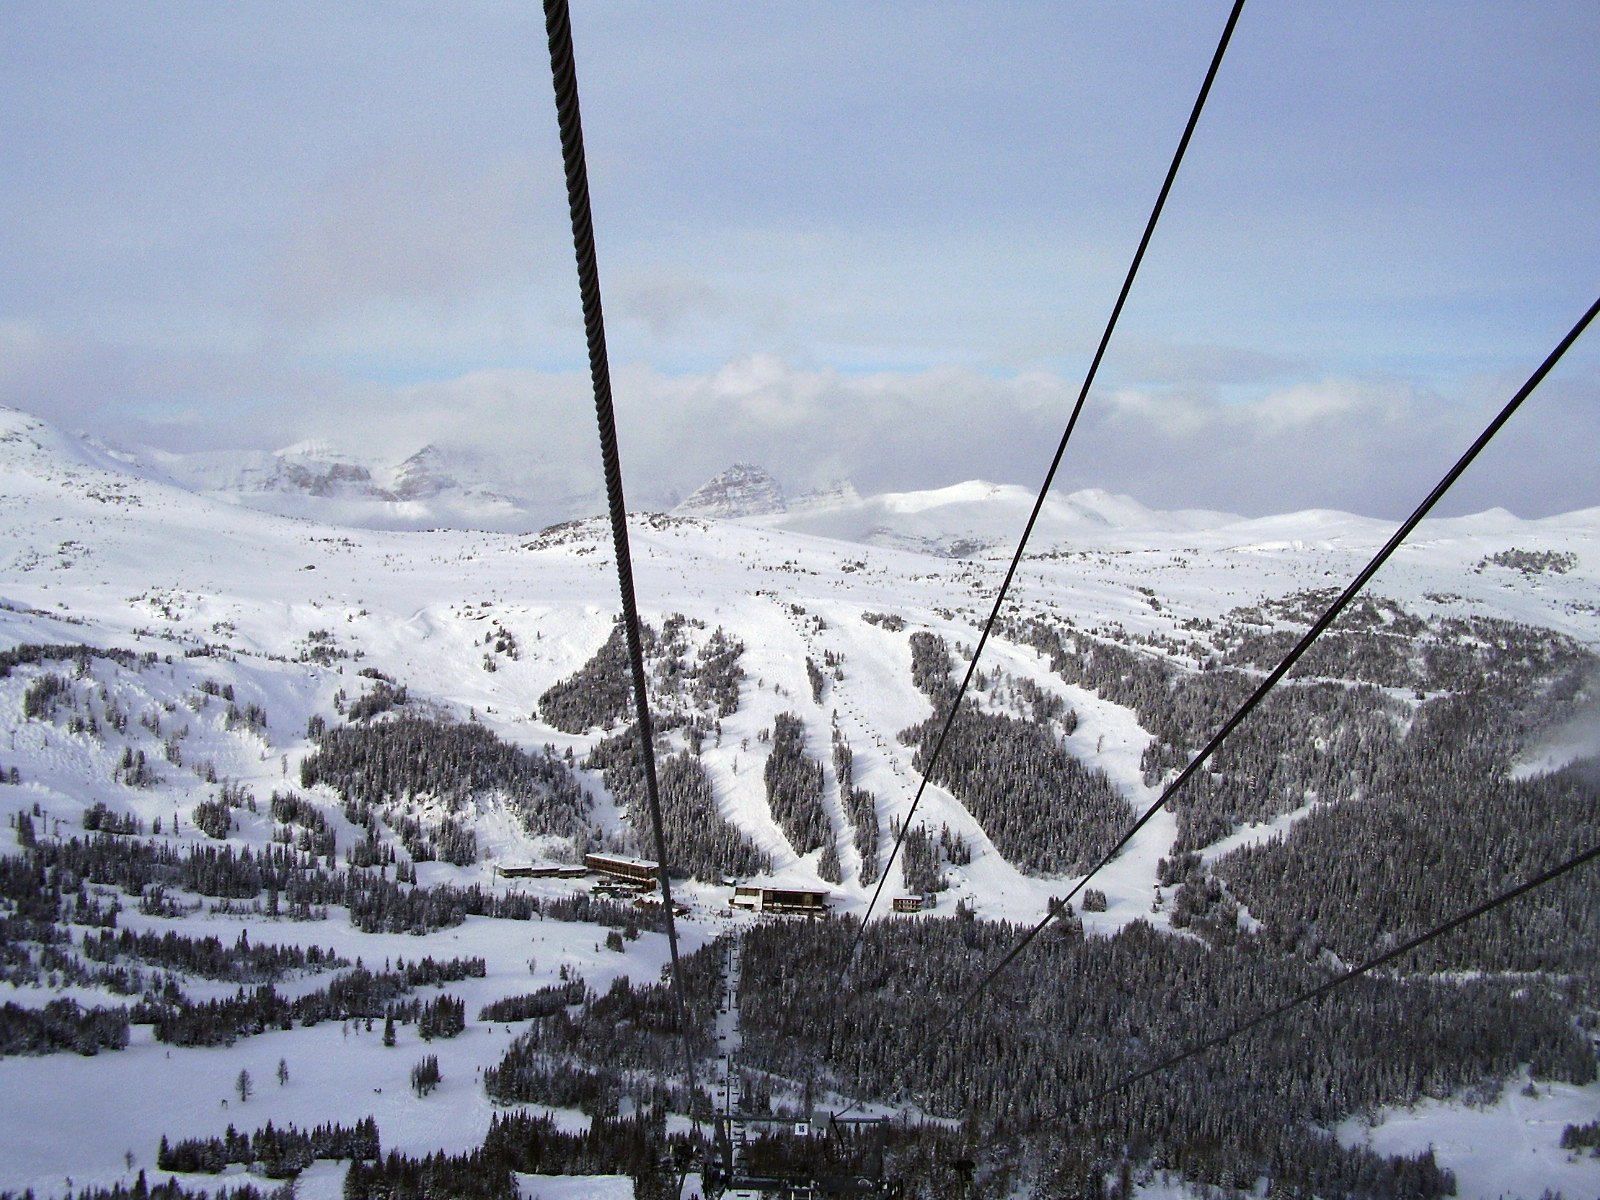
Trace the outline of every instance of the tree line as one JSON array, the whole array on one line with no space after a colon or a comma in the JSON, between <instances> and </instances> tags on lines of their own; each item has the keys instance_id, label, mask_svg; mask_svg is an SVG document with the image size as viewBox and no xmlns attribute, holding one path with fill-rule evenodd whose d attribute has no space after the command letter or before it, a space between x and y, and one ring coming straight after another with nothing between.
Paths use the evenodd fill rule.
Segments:
<instances>
[{"instance_id":1,"label":"tree line","mask_svg":"<svg viewBox=\"0 0 1600 1200\"><path fill-rule=\"evenodd\" d=\"M690 628L704 629L704 622L677 613L667 616L659 633L647 622L640 621L641 648L647 664L647 682L652 692L652 711L658 714L661 731L683 724L693 714L708 719L731 715L739 705L739 688L745 674L739 662L745 646L719 626L709 635L703 647L693 647L688 636ZM538 718L564 732L576 734L594 729L607 730L631 718L634 708L633 685L625 628L618 617L605 641L576 673L548 687L538 700Z\"/></svg>"},{"instance_id":2,"label":"tree line","mask_svg":"<svg viewBox=\"0 0 1600 1200\"><path fill-rule=\"evenodd\" d=\"M513 1173L570 1175L625 1174L632 1178L636 1200L676 1200L678 1179L669 1162L675 1148L690 1144L687 1135L667 1135L663 1111L647 1110L626 1118L594 1118L582 1133L559 1130L549 1116L520 1112L496 1113L481 1147L460 1155L437 1152L416 1159L393 1151L379 1160L351 1162L344 1185L344 1200L431 1200L444 1195L456 1200L516 1200L519 1190Z\"/></svg>"},{"instance_id":3,"label":"tree line","mask_svg":"<svg viewBox=\"0 0 1600 1200\"><path fill-rule=\"evenodd\" d=\"M1006 714L986 712L965 699L951 724L937 763L932 763L932 753L954 701L955 689L950 682L951 659L944 640L922 631L911 635L913 683L933 701L933 713L927 720L898 734L902 743L916 747L914 765L925 774L932 764L931 782L946 787L975 818L1003 857L1025 871L1041 874L1078 873L1105 854L1134 819L1126 800L1102 772L1086 767L1057 741L1048 723L1055 711L1048 705L1043 706L1044 722L1020 720Z\"/></svg>"},{"instance_id":4,"label":"tree line","mask_svg":"<svg viewBox=\"0 0 1600 1200\"><path fill-rule=\"evenodd\" d=\"M676 875L716 881L725 875L748 876L770 870L770 858L750 843L746 835L719 814L710 777L694 754L682 751L657 756L657 783L670 870ZM629 724L622 732L600 740L583 762L586 768L600 770L605 784L617 801L628 808L636 853L654 858L654 844L647 813L644 767L636 725Z\"/></svg>"},{"instance_id":5,"label":"tree line","mask_svg":"<svg viewBox=\"0 0 1600 1200\"><path fill-rule=\"evenodd\" d=\"M396 969L375 971L359 966L333 979L327 986L291 1000L279 995L270 983L247 992L241 987L233 997L194 1002L172 987L159 996L148 996L135 1005L129 1017L134 1024L151 1024L156 1041L176 1045L230 1045L238 1039L275 1029L288 1030L296 1020L308 1027L326 1020L383 1019L417 1024L427 1038L454 1036L465 1028L464 1002L447 995L424 1001L399 999L419 986L483 975L483 959L456 959L436 964L431 958Z\"/></svg>"},{"instance_id":6,"label":"tree line","mask_svg":"<svg viewBox=\"0 0 1600 1200\"><path fill-rule=\"evenodd\" d=\"M786 712L776 715L771 734L771 747L763 772L769 806L773 816L797 854L804 855L814 850L832 845L834 838L824 801L824 773L822 765L805 752L805 725L795 713ZM835 857L833 875L829 882L839 882L838 863Z\"/></svg>"},{"instance_id":7,"label":"tree line","mask_svg":"<svg viewBox=\"0 0 1600 1200\"><path fill-rule=\"evenodd\" d=\"M875 883L879 875L878 846L880 832L875 793L855 786L853 753L836 722L832 729L832 753L839 791L846 815L853 828L853 842L860 858L859 883L866 886Z\"/></svg>"},{"instance_id":8,"label":"tree line","mask_svg":"<svg viewBox=\"0 0 1600 1200\"><path fill-rule=\"evenodd\" d=\"M348 1128L337 1123L322 1123L309 1130L300 1130L291 1123L278 1128L269 1120L265 1126L248 1135L229 1125L221 1137L183 1138L173 1143L163 1134L158 1147L156 1162L158 1170L191 1173L219 1174L232 1164L258 1168L268 1179L289 1179L317 1160L374 1160L381 1156L380 1138L376 1120L369 1115Z\"/></svg>"},{"instance_id":9,"label":"tree line","mask_svg":"<svg viewBox=\"0 0 1600 1200\"><path fill-rule=\"evenodd\" d=\"M203 1189L191 1190L172 1177L165 1182L149 1183L142 1168L131 1186L120 1182L108 1186L83 1187L74 1192L69 1185L60 1200L269 1200L269 1195L252 1184L244 1184L233 1188L221 1187L210 1193ZM0 1200L40 1200L31 1187L22 1192L0 1191Z\"/></svg>"},{"instance_id":10,"label":"tree line","mask_svg":"<svg viewBox=\"0 0 1600 1200\"><path fill-rule=\"evenodd\" d=\"M79 951L89 960L104 963L120 958L133 959L209 979L245 983L275 981L292 972L333 970L351 965L331 949L294 945L252 944L244 930L230 947L214 935L198 938L181 935L172 931L135 933L125 929L115 934L105 929L98 936L88 935L78 944Z\"/></svg>"},{"instance_id":11,"label":"tree line","mask_svg":"<svg viewBox=\"0 0 1600 1200\"><path fill-rule=\"evenodd\" d=\"M579 1005L550 1003L513 1042L498 1065L484 1072L485 1091L496 1103L536 1103L579 1106L594 1115L613 1116L625 1097L641 1108L664 1103L676 1111L687 1111L688 1096L681 1080L682 1064L678 1012L671 988L662 982L636 986L622 975L601 995L585 989ZM689 1035L696 1058L708 1054L712 1043L713 1012L720 979L721 945L714 943L682 958L691 1025Z\"/></svg>"},{"instance_id":12,"label":"tree line","mask_svg":"<svg viewBox=\"0 0 1600 1200\"><path fill-rule=\"evenodd\" d=\"M445 802L452 811L459 811L477 797L498 796L517 816L529 833L581 838L587 829L589 799L558 757L549 750L535 756L505 742L483 725L404 715L395 719L366 725L347 725L327 729L318 740L318 750L301 761L301 786L329 785L354 810L353 820L363 824L371 809L429 796Z\"/></svg>"},{"instance_id":13,"label":"tree line","mask_svg":"<svg viewBox=\"0 0 1600 1200\"><path fill-rule=\"evenodd\" d=\"M1495 697L1501 708L1494 723L1516 743L1568 705L1596 663L1576 642L1555 632L1488 618L1420 618L1382 597L1362 597L1314 645L1283 684L1274 689L1170 803L1179 818L1178 851L1200 849L1248 822L1265 821L1314 801L1341 801L1372 793L1400 749L1414 714L1464 691ZM1199 670L1186 670L1173 658L1143 650L1115 633L1088 634L1066 622L1035 617L1004 622L1004 636L1040 651L1060 678L1134 711L1142 727L1155 736L1142 761L1149 786L1186 764L1257 687L1259 671L1275 666L1333 595L1312 591L1265 602L1198 625L1211 637ZM1412 691L1410 703L1394 693Z\"/></svg>"}]
</instances>

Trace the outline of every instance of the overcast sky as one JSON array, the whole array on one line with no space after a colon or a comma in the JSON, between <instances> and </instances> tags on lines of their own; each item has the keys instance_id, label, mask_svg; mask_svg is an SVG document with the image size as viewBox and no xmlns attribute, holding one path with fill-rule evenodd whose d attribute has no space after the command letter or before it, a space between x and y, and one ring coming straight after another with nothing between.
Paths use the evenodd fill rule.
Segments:
<instances>
[{"instance_id":1,"label":"overcast sky","mask_svg":"<svg viewBox=\"0 0 1600 1200\"><path fill-rule=\"evenodd\" d=\"M1005 3L574 3L574 32L625 469L638 492L685 491L735 459L766 463L793 489L848 476L864 491L936 486L971 477L1038 485L1226 17L1221 0ZM597 455L540 10L521 3L8 3L0 5L0 400L77 430L173 448L286 445L314 435L375 456L403 457L428 441L517 451L533 464ZM1600 292L1600 4L1250 0L1056 487L1122 490L1151 505L1263 512L1322 506L1393 516L1408 510ZM1458 491L1452 512L1501 505L1531 517L1600 503L1600 330L1577 347Z\"/></svg>"}]
</instances>

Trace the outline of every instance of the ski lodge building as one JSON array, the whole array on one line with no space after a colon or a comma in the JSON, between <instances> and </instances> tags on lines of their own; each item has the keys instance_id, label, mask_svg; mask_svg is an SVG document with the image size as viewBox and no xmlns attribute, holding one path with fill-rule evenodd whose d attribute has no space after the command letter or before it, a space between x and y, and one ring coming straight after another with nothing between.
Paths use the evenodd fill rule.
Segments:
<instances>
[{"instance_id":1,"label":"ski lodge building","mask_svg":"<svg viewBox=\"0 0 1600 1200\"><path fill-rule=\"evenodd\" d=\"M729 902L730 906L761 913L824 915L829 909L829 892L751 885L737 885Z\"/></svg>"},{"instance_id":2,"label":"ski lodge building","mask_svg":"<svg viewBox=\"0 0 1600 1200\"><path fill-rule=\"evenodd\" d=\"M587 853L584 857L584 867L591 871L617 880L642 886L646 889L653 889L659 885L659 868L656 862L602 853Z\"/></svg>"},{"instance_id":3,"label":"ski lodge building","mask_svg":"<svg viewBox=\"0 0 1600 1200\"><path fill-rule=\"evenodd\" d=\"M496 863L493 870L498 877L509 878L582 878L589 873L588 868L584 867L563 865L537 866L526 864L518 864L502 866Z\"/></svg>"}]
</instances>

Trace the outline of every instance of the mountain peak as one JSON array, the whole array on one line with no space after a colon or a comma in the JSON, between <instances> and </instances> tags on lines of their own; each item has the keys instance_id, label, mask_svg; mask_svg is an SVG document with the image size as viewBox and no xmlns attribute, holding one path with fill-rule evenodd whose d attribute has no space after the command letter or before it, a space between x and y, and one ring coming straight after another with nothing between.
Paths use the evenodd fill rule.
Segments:
<instances>
[{"instance_id":1,"label":"mountain peak","mask_svg":"<svg viewBox=\"0 0 1600 1200\"><path fill-rule=\"evenodd\" d=\"M673 511L680 515L727 518L765 515L786 512L788 507L781 487L775 478L763 466L740 462L729 467L698 488Z\"/></svg>"},{"instance_id":2,"label":"mountain peak","mask_svg":"<svg viewBox=\"0 0 1600 1200\"><path fill-rule=\"evenodd\" d=\"M431 499L460 485L450 466L451 456L430 442L406 459L395 469L391 490L397 499L409 501Z\"/></svg>"},{"instance_id":3,"label":"mountain peak","mask_svg":"<svg viewBox=\"0 0 1600 1200\"><path fill-rule=\"evenodd\" d=\"M314 460L320 462L339 462L348 463L356 461L352 456L339 450L329 441L319 438L308 438L290 445L282 447L272 452L273 457L282 460Z\"/></svg>"}]
</instances>

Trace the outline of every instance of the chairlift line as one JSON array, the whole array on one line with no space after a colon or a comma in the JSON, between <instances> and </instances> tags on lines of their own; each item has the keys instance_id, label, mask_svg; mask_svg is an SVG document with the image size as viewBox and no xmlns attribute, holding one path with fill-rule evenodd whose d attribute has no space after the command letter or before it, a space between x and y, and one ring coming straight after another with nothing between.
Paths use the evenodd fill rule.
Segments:
<instances>
[{"instance_id":1,"label":"chairlift line","mask_svg":"<svg viewBox=\"0 0 1600 1200\"><path fill-rule=\"evenodd\" d=\"M1558 866L1434 927L1397 947L1301 993L1277 1006L1124 1078L1079 1103L1080 1108L1095 1104L1143 1080L1171 1069L1189 1059L1205 1053L1246 1032L1276 1018L1396 959L1454 929L1556 879L1581 866L1600 858L1600 844L1582 852Z\"/></svg>"},{"instance_id":2,"label":"chairlift line","mask_svg":"<svg viewBox=\"0 0 1600 1200\"><path fill-rule=\"evenodd\" d=\"M919 1050L936 1043L991 985L1057 917L1070 910L1070 902L1104 866L1108 864L1201 767L1310 648L1412 532L1600 314L1600 301L1598 297L1406 520L1250 696L1102 859L1062 898L1052 901L1043 917L1008 950L960 999L938 1025L914 1046ZM1533 889L1600 854L1598 847L1406 945L1401 952ZM1397 956L1397 950L1293 1002L1300 1003ZM1184 1055L1141 1073L1140 1079L1181 1061ZM1275 1011L1231 1032L1227 1037L1268 1019ZM1220 1044L1216 1039L1193 1052ZM859 1100L842 1111L847 1112L861 1104Z\"/></svg>"},{"instance_id":3,"label":"chairlift line","mask_svg":"<svg viewBox=\"0 0 1600 1200\"><path fill-rule=\"evenodd\" d=\"M951 1016L926 1040L933 1041L948 1028L962 1008L972 1001L1059 915L1098 872L1105 867L1208 760L1262 700L1278 684L1401 545L1549 373L1600 312L1600 298L1596 300L1405 521L1249 697L1101 860L1057 904L1052 904L1043 918L964 996Z\"/></svg>"},{"instance_id":4,"label":"chairlift line","mask_svg":"<svg viewBox=\"0 0 1600 1200\"><path fill-rule=\"evenodd\" d=\"M1140 239L1052 459L962 679L956 691L922 773L921 780L880 874L869 903L859 922L828 999L829 1033L825 1044L831 1045L838 1002L874 911L918 809L1008 593L1123 310L1231 40L1246 0L1234 0L1233 4ZM849 1112L860 1105L858 1100L840 1112Z\"/></svg>"},{"instance_id":5,"label":"chairlift line","mask_svg":"<svg viewBox=\"0 0 1600 1200\"><path fill-rule=\"evenodd\" d=\"M1235 0L1135 252L1063 432L968 665L922 773L921 780L860 922L831 994L829 1008L833 1011L861 943L867 923L876 907L932 775L1005 600L1112 337L1223 60L1246 0Z\"/></svg>"}]
</instances>

